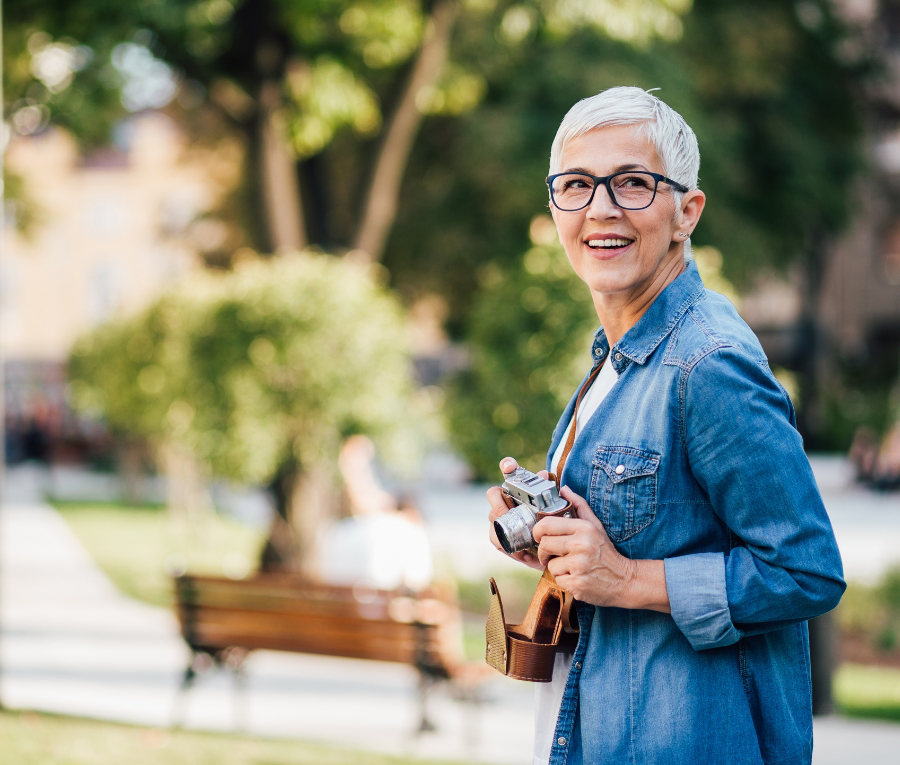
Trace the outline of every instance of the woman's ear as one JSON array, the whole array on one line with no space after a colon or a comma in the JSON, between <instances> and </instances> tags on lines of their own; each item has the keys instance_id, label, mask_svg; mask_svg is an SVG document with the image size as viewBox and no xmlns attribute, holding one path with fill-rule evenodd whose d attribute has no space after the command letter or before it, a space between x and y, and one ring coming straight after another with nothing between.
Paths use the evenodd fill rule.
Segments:
<instances>
[{"instance_id":1,"label":"woman's ear","mask_svg":"<svg viewBox=\"0 0 900 765\"><path fill-rule=\"evenodd\" d=\"M674 241L682 242L690 237L698 222L705 206L706 197L703 191L696 189L684 193L681 202L680 216L676 223L676 227L673 236Z\"/></svg>"}]
</instances>

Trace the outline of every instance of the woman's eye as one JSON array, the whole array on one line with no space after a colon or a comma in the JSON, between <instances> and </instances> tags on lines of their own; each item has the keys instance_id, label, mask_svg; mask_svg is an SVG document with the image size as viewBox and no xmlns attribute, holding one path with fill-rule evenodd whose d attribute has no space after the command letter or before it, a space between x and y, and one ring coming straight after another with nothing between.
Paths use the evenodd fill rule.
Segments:
<instances>
[{"instance_id":1,"label":"woman's eye","mask_svg":"<svg viewBox=\"0 0 900 765\"><path fill-rule=\"evenodd\" d=\"M565 180L562 191L572 191L588 189L592 186L591 185L587 178L578 177L576 178L570 178Z\"/></svg>"},{"instance_id":2,"label":"woman's eye","mask_svg":"<svg viewBox=\"0 0 900 765\"><path fill-rule=\"evenodd\" d=\"M631 176L623 176L617 179L617 186L621 188L630 189L645 189L650 187L649 179L643 176L637 175Z\"/></svg>"}]
</instances>

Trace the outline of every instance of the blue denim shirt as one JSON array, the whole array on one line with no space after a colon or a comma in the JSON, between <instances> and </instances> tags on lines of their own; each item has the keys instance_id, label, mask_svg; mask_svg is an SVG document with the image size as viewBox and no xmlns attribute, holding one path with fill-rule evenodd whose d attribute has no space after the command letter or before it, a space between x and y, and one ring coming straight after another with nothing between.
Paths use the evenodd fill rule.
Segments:
<instances>
[{"instance_id":1,"label":"blue denim shirt","mask_svg":"<svg viewBox=\"0 0 900 765\"><path fill-rule=\"evenodd\" d=\"M799 435L790 399L771 372L757 339L726 298L705 289L692 262L611 350L602 329L595 336L592 352L595 365L608 357L620 379L577 437L560 479L589 502L619 552L632 559L663 559L672 615L576 604L581 632L563 697L550 758L550 764L652 763L810 763L812 746L811 696L807 620L835 607L845 588L839 551ZM551 456L572 415L574 395L553 434Z\"/></svg>"}]
</instances>

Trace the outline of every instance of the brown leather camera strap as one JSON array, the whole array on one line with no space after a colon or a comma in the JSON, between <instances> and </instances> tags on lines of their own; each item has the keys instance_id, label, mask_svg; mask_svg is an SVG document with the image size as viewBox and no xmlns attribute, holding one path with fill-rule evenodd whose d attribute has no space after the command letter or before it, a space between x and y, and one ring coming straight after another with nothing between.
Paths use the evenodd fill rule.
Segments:
<instances>
[{"instance_id":1,"label":"brown leather camera strap","mask_svg":"<svg viewBox=\"0 0 900 765\"><path fill-rule=\"evenodd\" d=\"M603 365L603 361L592 369L588 377L582 385L577 396L573 412L566 442L555 472L554 477L557 482L561 479L564 467L575 441L577 428L577 416L579 405L598 375Z\"/></svg>"}]
</instances>

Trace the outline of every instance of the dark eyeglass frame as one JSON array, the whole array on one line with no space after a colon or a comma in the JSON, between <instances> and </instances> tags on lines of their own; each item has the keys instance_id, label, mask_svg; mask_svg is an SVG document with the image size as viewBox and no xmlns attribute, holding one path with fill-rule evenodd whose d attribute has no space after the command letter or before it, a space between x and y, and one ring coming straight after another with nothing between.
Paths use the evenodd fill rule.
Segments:
<instances>
[{"instance_id":1,"label":"dark eyeglass frame","mask_svg":"<svg viewBox=\"0 0 900 765\"><path fill-rule=\"evenodd\" d=\"M659 183L664 182L679 192L684 193L689 191L688 187L658 173L644 170L621 171L604 177L594 176L586 172L568 171L548 176L545 180L548 187L552 203L561 211L571 212L578 211L590 206L598 189L601 184L605 186L613 204L625 210L640 210L648 208L655 200ZM651 176L654 180L653 193L648 203L640 207L628 207L619 203L616 198L611 183L612 179L622 175L634 175L637 174ZM553 183L557 178L568 175L579 176L592 179L594 183L593 189L586 203L580 207L569 209L560 206L556 201L553 189Z\"/></svg>"}]
</instances>

